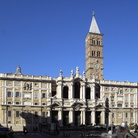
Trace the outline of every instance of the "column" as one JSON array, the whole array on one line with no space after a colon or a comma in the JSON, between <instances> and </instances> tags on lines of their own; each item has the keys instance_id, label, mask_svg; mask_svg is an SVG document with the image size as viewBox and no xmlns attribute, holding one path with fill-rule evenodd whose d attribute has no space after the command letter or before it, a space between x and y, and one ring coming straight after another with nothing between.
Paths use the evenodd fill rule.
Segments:
<instances>
[{"instance_id":1,"label":"column","mask_svg":"<svg viewBox=\"0 0 138 138\"><path fill-rule=\"evenodd\" d=\"M80 99L83 99L83 88L81 87L83 87L80 83Z\"/></svg>"},{"instance_id":2,"label":"column","mask_svg":"<svg viewBox=\"0 0 138 138\"><path fill-rule=\"evenodd\" d=\"M61 100L62 96L62 84L61 80L58 84L58 89L57 87L58 91L57 98L60 98Z\"/></svg>"},{"instance_id":3,"label":"column","mask_svg":"<svg viewBox=\"0 0 138 138\"><path fill-rule=\"evenodd\" d=\"M62 110L61 108L58 112L58 122L59 126L63 126L62 115Z\"/></svg>"},{"instance_id":4,"label":"column","mask_svg":"<svg viewBox=\"0 0 138 138\"><path fill-rule=\"evenodd\" d=\"M112 112L109 112L109 125L112 124Z\"/></svg>"},{"instance_id":5,"label":"column","mask_svg":"<svg viewBox=\"0 0 138 138\"><path fill-rule=\"evenodd\" d=\"M104 124L105 124L105 111L106 110L102 111L101 119L101 123Z\"/></svg>"},{"instance_id":6,"label":"column","mask_svg":"<svg viewBox=\"0 0 138 138\"><path fill-rule=\"evenodd\" d=\"M74 126L74 122L73 119L74 121L73 117L74 118L73 114L73 110L72 108L69 112L69 124L71 124L71 126Z\"/></svg>"},{"instance_id":7,"label":"column","mask_svg":"<svg viewBox=\"0 0 138 138\"><path fill-rule=\"evenodd\" d=\"M95 99L95 84L92 84L91 87L91 99Z\"/></svg>"},{"instance_id":8,"label":"column","mask_svg":"<svg viewBox=\"0 0 138 138\"><path fill-rule=\"evenodd\" d=\"M86 94L85 89L85 85L84 83L82 87L83 91L83 95L82 99L86 99L85 96L85 92Z\"/></svg>"},{"instance_id":9,"label":"column","mask_svg":"<svg viewBox=\"0 0 138 138\"><path fill-rule=\"evenodd\" d=\"M70 85L69 98L70 99L74 98L73 97L73 83L70 84Z\"/></svg>"},{"instance_id":10,"label":"column","mask_svg":"<svg viewBox=\"0 0 138 138\"><path fill-rule=\"evenodd\" d=\"M85 125L86 124L85 121L85 110L84 110L80 113L82 113L82 124Z\"/></svg>"},{"instance_id":11,"label":"column","mask_svg":"<svg viewBox=\"0 0 138 138\"><path fill-rule=\"evenodd\" d=\"M50 110L48 110L47 113L47 123L50 124L52 119L52 116L50 115L52 115Z\"/></svg>"},{"instance_id":12,"label":"column","mask_svg":"<svg viewBox=\"0 0 138 138\"><path fill-rule=\"evenodd\" d=\"M95 110L91 111L91 124L93 124L93 126L96 122L95 121Z\"/></svg>"}]
</instances>

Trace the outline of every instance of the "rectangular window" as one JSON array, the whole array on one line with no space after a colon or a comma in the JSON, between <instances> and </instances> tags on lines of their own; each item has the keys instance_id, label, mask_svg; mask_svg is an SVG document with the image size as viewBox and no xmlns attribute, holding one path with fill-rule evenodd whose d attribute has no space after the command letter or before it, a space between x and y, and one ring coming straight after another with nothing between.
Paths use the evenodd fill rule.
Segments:
<instances>
[{"instance_id":1,"label":"rectangular window","mask_svg":"<svg viewBox=\"0 0 138 138\"><path fill-rule=\"evenodd\" d=\"M122 107L122 104L118 104L118 107Z\"/></svg>"},{"instance_id":2,"label":"rectangular window","mask_svg":"<svg viewBox=\"0 0 138 138\"><path fill-rule=\"evenodd\" d=\"M128 100L128 96L125 96L125 102L129 101Z\"/></svg>"},{"instance_id":3,"label":"rectangular window","mask_svg":"<svg viewBox=\"0 0 138 138\"><path fill-rule=\"evenodd\" d=\"M134 97L132 96L130 96L130 102L133 102L134 101Z\"/></svg>"},{"instance_id":4,"label":"rectangular window","mask_svg":"<svg viewBox=\"0 0 138 138\"><path fill-rule=\"evenodd\" d=\"M34 98L37 99L38 97L38 92L34 92Z\"/></svg>"},{"instance_id":5,"label":"rectangular window","mask_svg":"<svg viewBox=\"0 0 138 138\"><path fill-rule=\"evenodd\" d=\"M42 93L42 98L46 98L46 93Z\"/></svg>"},{"instance_id":6,"label":"rectangular window","mask_svg":"<svg viewBox=\"0 0 138 138\"><path fill-rule=\"evenodd\" d=\"M133 112L131 112L131 118L133 118Z\"/></svg>"},{"instance_id":7,"label":"rectangular window","mask_svg":"<svg viewBox=\"0 0 138 138\"><path fill-rule=\"evenodd\" d=\"M7 97L12 97L12 92L11 91L7 91Z\"/></svg>"},{"instance_id":8,"label":"rectangular window","mask_svg":"<svg viewBox=\"0 0 138 138\"><path fill-rule=\"evenodd\" d=\"M114 113L112 113L112 118L114 118Z\"/></svg>"},{"instance_id":9,"label":"rectangular window","mask_svg":"<svg viewBox=\"0 0 138 138\"><path fill-rule=\"evenodd\" d=\"M16 92L15 95L15 97L20 97L20 92Z\"/></svg>"},{"instance_id":10,"label":"rectangular window","mask_svg":"<svg viewBox=\"0 0 138 138\"><path fill-rule=\"evenodd\" d=\"M128 117L128 113L126 113L126 119Z\"/></svg>"},{"instance_id":11,"label":"rectangular window","mask_svg":"<svg viewBox=\"0 0 138 138\"><path fill-rule=\"evenodd\" d=\"M8 111L8 117L11 117L11 111Z\"/></svg>"},{"instance_id":12,"label":"rectangular window","mask_svg":"<svg viewBox=\"0 0 138 138\"><path fill-rule=\"evenodd\" d=\"M16 117L19 117L19 111L16 111Z\"/></svg>"}]
</instances>

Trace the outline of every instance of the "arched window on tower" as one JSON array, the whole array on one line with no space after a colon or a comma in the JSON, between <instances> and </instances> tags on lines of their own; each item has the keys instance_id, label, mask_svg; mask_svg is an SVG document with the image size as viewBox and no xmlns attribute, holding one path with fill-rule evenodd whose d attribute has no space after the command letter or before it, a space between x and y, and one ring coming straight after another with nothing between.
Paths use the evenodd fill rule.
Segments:
<instances>
[{"instance_id":1,"label":"arched window on tower","mask_svg":"<svg viewBox=\"0 0 138 138\"><path fill-rule=\"evenodd\" d=\"M85 96L86 99L90 99L90 87L87 87L86 90L86 95L85 93L86 98Z\"/></svg>"},{"instance_id":2,"label":"arched window on tower","mask_svg":"<svg viewBox=\"0 0 138 138\"><path fill-rule=\"evenodd\" d=\"M101 41L99 40L97 40L97 45L100 46L101 45Z\"/></svg>"},{"instance_id":3,"label":"arched window on tower","mask_svg":"<svg viewBox=\"0 0 138 138\"><path fill-rule=\"evenodd\" d=\"M92 45L95 45L95 41L96 40L92 39Z\"/></svg>"},{"instance_id":4,"label":"arched window on tower","mask_svg":"<svg viewBox=\"0 0 138 138\"><path fill-rule=\"evenodd\" d=\"M92 51L92 56L95 56L95 51Z\"/></svg>"},{"instance_id":5,"label":"arched window on tower","mask_svg":"<svg viewBox=\"0 0 138 138\"><path fill-rule=\"evenodd\" d=\"M63 98L67 98L68 100L68 86L64 86L63 89Z\"/></svg>"},{"instance_id":6,"label":"arched window on tower","mask_svg":"<svg viewBox=\"0 0 138 138\"><path fill-rule=\"evenodd\" d=\"M80 98L80 82L75 82L74 87L74 98Z\"/></svg>"},{"instance_id":7,"label":"arched window on tower","mask_svg":"<svg viewBox=\"0 0 138 138\"><path fill-rule=\"evenodd\" d=\"M100 51L97 51L97 57L100 57Z\"/></svg>"}]
</instances>

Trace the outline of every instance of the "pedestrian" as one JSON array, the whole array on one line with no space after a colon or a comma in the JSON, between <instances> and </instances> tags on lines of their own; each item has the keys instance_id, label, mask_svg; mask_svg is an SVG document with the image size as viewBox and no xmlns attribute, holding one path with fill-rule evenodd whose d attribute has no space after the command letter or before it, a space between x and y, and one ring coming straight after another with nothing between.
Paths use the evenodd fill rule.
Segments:
<instances>
[{"instance_id":1,"label":"pedestrian","mask_svg":"<svg viewBox=\"0 0 138 138\"><path fill-rule=\"evenodd\" d=\"M13 133L14 133L11 125L10 127L9 131L10 129L10 134L11 138L13 138Z\"/></svg>"},{"instance_id":2,"label":"pedestrian","mask_svg":"<svg viewBox=\"0 0 138 138\"><path fill-rule=\"evenodd\" d=\"M138 128L137 122L135 125L135 134L137 132Z\"/></svg>"},{"instance_id":3,"label":"pedestrian","mask_svg":"<svg viewBox=\"0 0 138 138\"><path fill-rule=\"evenodd\" d=\"M23 131L25 135L28 133L27 129L24 125L23 127Z\"/></svg>"}]
</instances>

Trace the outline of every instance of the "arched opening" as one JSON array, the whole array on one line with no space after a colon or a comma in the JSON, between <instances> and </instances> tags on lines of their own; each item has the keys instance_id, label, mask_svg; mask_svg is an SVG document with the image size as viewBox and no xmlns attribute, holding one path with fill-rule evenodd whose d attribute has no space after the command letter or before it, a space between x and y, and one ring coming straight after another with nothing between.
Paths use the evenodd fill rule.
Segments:
<instances>
[{"instance_id":1,"label":"arched opening","mask_svg":"<svg viewBox=\"0 0 138 138\"><path fill-rule=\"evenodd\" d=\"M63 89L63 98L68 98L68 86L64 86Z\"/></svg>"},{"instance_id":2,"label":"arched opening","mask_svg":"<svg viewBox=\"0 0 138 138\"><path fill-rule=\"evenodd\" d=\"M75 82L74 87L74 98L80 98L80 82Z\"/></svg>"},{"instance_id":3,"label":"arched opening","mask_svg":"<svg viewBox=\"0 0 138 138\"><path fill-rule=\"evenodd\" d=\"M86 97L84 98L89 99L90 99L90 87L87 87L86 90L86 96L85 94Z\"/></svg>"},{"instance_id":4,"label":"arched opening","mask_svg":"<svg viewBox=\"0 0 138 138\"><path fill-rule=\"evenodd\" d=\"M98 84L96 84L95 89L95 94L96 98L95 96L96 100L98 98L100 98L100 85Z\"/></svg>"}]
</instances>

